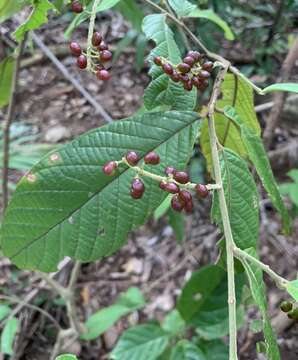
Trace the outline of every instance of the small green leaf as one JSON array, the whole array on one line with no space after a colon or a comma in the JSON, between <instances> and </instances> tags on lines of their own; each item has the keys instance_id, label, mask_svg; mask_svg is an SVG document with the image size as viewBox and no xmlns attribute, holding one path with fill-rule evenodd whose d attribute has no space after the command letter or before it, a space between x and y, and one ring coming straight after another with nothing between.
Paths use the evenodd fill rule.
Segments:
<instances>
[{"instance_id":1,"label":"small green leaf","mask_svg":"<svg viewBox=\"0 0 298 360\"><path fill-rule=\"evenodd\" d=\"M274 84L267 87L263 89L263 92L266 93L279 91L290 92L298 93L298 84L296 83L277 83L279 84Z\"/></svg>"},{"instance_id":2,"label":"small green leaf","mask_svg":"<svg viewBox=\"0 0 298 360\"><path fill-rule=\"evenodd\" d=\"M293 280L295 281L291 281L288 283L286 288L288 292L295 300L296 301L298 301L298 280Z\"/></svg>"},{"instance_id":3,"label":"small green leaf","mask_svg":"<svg viewBox=\"0 0 298 360\"><path fill-rule=\"evenodd\" d=\"M172 311L166 316L162 325L163 330L173 335L176 335L183 332L185 330L185 326L186 326L185 322L178 311L178 310L175 309Z\"/></svg>"},{"instance_id":4,"label":"small green leaf","mask_svg":"<svg viewBox=\"0 0 298 360\"><path fill-rule=\"evenodd\" d=\"M10 97L11 87L15 63L15 59L11 56L9 56L4 59L0 64L0 90L1 88L0 97L0 108L7 105L9 103Z\"/></svg>"},{"instance_id":5,"label":"small green leaf","mask_svg":"<svg viewBox=\"0 0 298 360\"><path fill-rule=\"evenodd\" d=\"M1 321L7 316L8 316L11 311L11 309L8 305L2 304L0 304L0 321Z\"/></svg>"},{"instance_id":6,"label":"small green leaf","mask_svg":"<svg viewBox=\"0 0 298 360\"><path fill-rule=\"evenodd\" d=\"M14 33L16 40L19 42L23 39L26 32L39 28L43 24L47 23L48 20L47 15L49 10L54 9L54 7L52 3L51 3L47 0L38 0L34 2L34 6L32 11L28 19L23 24L18 27Z\"/></svg>"},{"instance_id":7,"label":"small green leaf","mask_svg":"<svg viewBox=\"0 0 298 360\"><path fill-rule=\"evenodd\" d=\"M201 338L199 342L198 341L198 345L205 355L207 360L227 360L229 357L229 349L227 345L221 340L217 339L215 340L207 341Z\"/></svg>"},{"instance_id":8,"label":"small green leaf","mask_svg":"<svg viewBox=\"0 0 298 360\"><path fill-rule=\"evenodd\" d=\"M250 327L250 331L254 332L252 333L257 333L261 332L263 328L263 324L262 320L256 319L255 319L251 322Z\"/></svg>"},{"instance_id":9,"label":"small green leaf","mask_svg":"<svg viewBox=\"0 0 298 360\"><path fill-rule=\"evenodd\" d=\"M167 213L170 208L171 204L171 200L172 196L169 194L163 201L159 206L154 212L154 219L157 220L158 220Z\"/></svg>"},{"instance_id":10,"label":"small green leaf","mask_svg":"<svg viewBox=\"0 0 298 360\"><path fill-rule=\"evenodd\" d=\"M1 23L9 18L13 15L18 12L25 6L29 4L30 4L31 1L29 0L13 0L15 1L7 0L0 0L0 23Z\"/></svg>"},{"instance_id":11,"label":"small green leaf","mask_svg":"<svg viewBox=\"0 0 298 360\"><path fill-rule=\"evenodd\" d=\"M182 214L177 212L170 208L168 214L169 219L169 223L172 228L174 231L176 238L179 243L182 243L185 237L185 216Z\"/></svg>"},{"instance_id":12,"label":"small green leaf","mask_svg":"<svg viewBox=\"0 0 298 360\"><path fill-rule=\"evenodd\" d=\"M1 336L0 348L0 352L4 354L11 355L13 354L13 344L14 340L19 324L19 322L17 318L13 317L9 319L8 319L3 329Z\"/></svg>"},{"instance_id":13,"label":"small green leaf","mask_svg":"<svg viewBox=\"0 0 298 360\"><path fill-rule=\"evenodd\" d=\"M144 325L138 325L125 331L121 336L119 340L111 354L110 358L114 360L155 360L163 353L167 346L170 338L168 333L161 329L158 325L150 324Z\"/></svg>"},{"instance_id":14,"label":"small green leaf","mask_svg":"<svg viewBox=\"0 0 298 360\"><path fill-rule=\"evenodd\" d=\"M54 360L78 360L78 359L75 355L69 354L64 354L62 355L61 355L55 358L57 359Z\"/></svg>"},{"instance_id":15,"label":"small green leaf","mask_svg":"<svg viewBox=\"0 0 298 360\"><path fill-rule=\"evenodd\" d=\"M85 325L87 332L81 335L81 339L87 340L91 340L96 338L107 330L117 321L123 316L144 306L145 304L145 300L142 294L138 288L131 287L133 288L128 289L127 292L121 295L114 304L99 311L90 316L86 322Z\"/></svg>"},{"instance_id":16,"label":"small green leaf","mask_svg":"<svg viewBox=\"0 0 298 360\"><path fill-rule=\"evenodd\" d=\"M205 356L201 349L200 349L194 344L187 340L181 340L176 344L172 350L171 357L170 355L170 360L208 360Z\"/></svg>"}]
</instances>

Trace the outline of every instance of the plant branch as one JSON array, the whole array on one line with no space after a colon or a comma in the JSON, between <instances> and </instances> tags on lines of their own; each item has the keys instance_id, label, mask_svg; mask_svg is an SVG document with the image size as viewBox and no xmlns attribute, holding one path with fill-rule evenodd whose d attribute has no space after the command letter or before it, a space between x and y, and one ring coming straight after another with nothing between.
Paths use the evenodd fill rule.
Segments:
<instances>
[{"instance_id":1,"label":"plant branch","mask_svg":"<svg viewBox=\"0 0 298 360\"><path fill-rule=\"evenodd\" d=\"M97 8L101 1L102 0L95 0L93 4L89 24L88 34L87 45L87 68L90 72L92 68L91 66L92 62L91 56L92 48L92 39L94 32L96 16L97 12Z\"/></svg>"},{"instance_id":2,"label":"plant branch","mask_svg":"<svg viewBox=\"0 0 298 360\"><path fill-rule=\"evenodd\" d=\"M225 196L224 190L222 184L221 168L219 158L219 152L214 119L215 105L220 93L220 87L229 68L225 67L220 70L217 76L211 97L208 107L208 118L209 134L212 154L212 158L215 181L220 187L218 190L219 204L223 225L224 234L226 243L227 269L228 277L228 296L229 318L229 353L230 351L229 360L237 360L237 334L236 311L235 279L234 268L234 256L233 251L234 247L234 243Z\"/></svg>"},{"instance_id":3,"label":"plant branch","mask_svg":"<svg viewBox=\"0 0 298 360\"><path fill-rule=\"evenodd\" d=\"M13 74L11 87L10 100L7 114L6 119L4 123L3 134L3 158L2 181L3 203L3 213L7 207L8 201L8 181L9 161L10 139L10 129L13 119L15 111L16 96L17 92L21 58L24 51L27 38L26 34L24 38L17 48L15 52L15 56L16 60Z\"/></svg>"},{"instance_id":4,"label":"plant branch","mask_svg":"<svg viewBox=\"0 0 298 360\"><path fill-rule=\"evenodd\" d=\"M257 266L269 275L274 281L279 288L284 289L286 288L288 281L273 271L270 267L251 255L246 252L235 246L233 250L234 255L241 261L243 260L247 260Z\"/></svg>"}]
</instances>

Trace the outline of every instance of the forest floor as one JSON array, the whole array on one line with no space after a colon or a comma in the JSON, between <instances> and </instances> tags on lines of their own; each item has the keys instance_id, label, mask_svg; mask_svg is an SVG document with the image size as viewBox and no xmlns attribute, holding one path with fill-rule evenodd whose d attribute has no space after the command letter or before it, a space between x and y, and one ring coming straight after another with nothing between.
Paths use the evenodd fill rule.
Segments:
<instances>
[{"instance_id":1,"label":"forest floor","mask_svg":"<svg viewBox=\"0 0 298 360\"><path fill-rule=\"evenodd\" d=\"M202 266L216 261L218 254L216 244L220 237L218 230L211 224L209 216L210 199L196 205L195 212L187 218L187 237L181 245L177 243L172 229L164 218L157 221L151 220L148 224L129 235L128 243L114 255L101 261L83 265L76 287L77 292L77 309L81 320L85 319L95 311L113 303L120 293L132 286L138 286L146 296L147 304L144 309L120 321L97 340L72 344L66 351L77 353L82 360L105 359L107 354L113 347L119 335L128 326L153 318L160 320L174 307L179 291L192 271L198 269ZM102 117L94 114L94 109L73 87L54 66L48 59L43 59L23 68L21 72L21 81L15 121L29 124L37 128L40 135L39 141L54 144L63 143L88 130L104 125ZM113 67L113 79L107 83L98 82L91 74L77 70L72 57L66 54L60 57L62 62L104 108L115 121L133 114L141 105L143 91L149 81L146 71L139 73L135 70L134 59L134 52L125 51ZM298 265L298 246L297 240L298 230L298 218L294 223L293 236L285 237L281 234L280 220L264 196L262 200L261 225L259 248L262 260L283 276L292 280L296 277ZM18 315L21 321L21 327L16 342L14 359L39 360L48 359L55 341L55 330L49 320L30 308L23 307ZM298 356L297 338L298 334L298 325L287 326L286 315L281 315L279 305L284 295L266 278L268 287L269 313L279 330L278 339L283 359L297 360ZM22 299L39 285L39 275L26 271L19 271L4 258L0 258L0 289L4 294ZM255 349L256 342L261 339L260 334L253 334L249 328L252 318L256 316L256 312L249 312L245 327L240 330L239 345L241 360L263 359L261 355L257 355ZM67 322L64 309L53 291L41 289L33 303L51 314L62 326L66 326ZM101 27L108 35L108 41L114 44L126 33L127 27L119 15L109 11L107 19L102 19ZM47 45L67 47L60 25L52 22L51 29L47 27L38 33ZM60 283L66 282L69 269L69 265L59 275ZM83 29L75 34L84 42L85 33ZM11 180L16 181L21 174L12 172ZM1 31L9 33L11 24ZM107 27L109 21L113 21L113 28ZM281 133L289 133L286 129L282 129ZM277 173L282 179L284 174ZM0 120L4 116L0 112Z\"/></svg>"}]
</instances>

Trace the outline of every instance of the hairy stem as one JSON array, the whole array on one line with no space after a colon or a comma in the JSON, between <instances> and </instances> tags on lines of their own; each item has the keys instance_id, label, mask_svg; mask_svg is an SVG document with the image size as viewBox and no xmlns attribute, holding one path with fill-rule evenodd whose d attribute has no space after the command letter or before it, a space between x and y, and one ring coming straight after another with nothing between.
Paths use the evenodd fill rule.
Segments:
<instances>
[{"instance_id":1,"label":"hairy stem","mask_svg":"<svg viewBox=\"0 0 298 360\"><path fill-rule=\"evenodd\" d=\"M223 68L218 74L208 108L208 121L210 142L211 146L214 175L216 182L221 187L218 189L219 203L223 226L226 244L228 283L228 296L229 318L229 360L237 360L237 335L236 312L235 278L234 269L234 257L233 250L235 246L232 233L229 217L228 210L223 187L219 157L219 152L215 127L214 115L215 105L220 93L220 86L223 81L228 69L229 68Z\"/></svg>"},{"instance_id":2,"label":"hairy stem","mask_svg":"<svg viewBox=\"0 0 298 360\"><path fill-rule=\"evenodd\" d=\"M87 68L90 72L92 69L92 39L94 31L95 25L96 16L97 12L97 8L101 1L102 0L95 0L93 4L93 5L90 17L88 33L87 46Z\"/></svg>"}]
</instances>

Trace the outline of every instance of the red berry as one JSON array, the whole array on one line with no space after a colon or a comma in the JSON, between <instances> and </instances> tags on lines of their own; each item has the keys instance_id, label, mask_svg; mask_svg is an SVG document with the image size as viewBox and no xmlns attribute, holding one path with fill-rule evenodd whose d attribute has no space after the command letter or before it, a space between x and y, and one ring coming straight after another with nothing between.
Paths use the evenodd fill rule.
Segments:
<instances>
[{"instance_id":1,"label":"red berry","mask_svg":"<svg viewBox=\"0 0 298 360\"><path fill-rule=\"evenodd\" d=\"M197 194L200 198L204 198L208 196L209 192L206 186L202 184L197 184L195 188Z\"/></svg>"},{"instance_id":2,"label":"red berry","mask_svg":"<svg viewBox=\"0 0 298 360\"><path fill-rule=\"evenodd\" d=\"M206 61L206 62L202 64L202 69L207 71L210 72L212 71L213 67L213 62L209 61Z\"/></svg>"},{"instance_id":3,"label":"red berry","mask_svg":"<svg viewBox=\"0 0 298 360\"><path fill-rule=\"evenodd\" d=\"M75 0L75 1L72 2L71 7L72 11L76 13L81 13L83 11L83 7L80 3L80 2Z\"/></svg>"},{"instance_id":4,"label":"red berry","mask_svg":"<svg viewBox=\"0 0 298 360\"><path fill-rule=\"evenodd\" d=\"M197 87L199 89L197 90L203 91L207 88L209 83L208 84L208 80L200 80L200 81Z\"/></svg>"},{"instance_id":5,"label":"red berry","mask_svg":"<svg viewBox=\"0 0 298 360\"><path fill-rule=\"evenodd\" d=\"M197 87L200 85L200 80L197 76L193 76L192 80L192 84Z\"/></svg>"},{"instance_id":6,"label":"red berry","mask_svg":"<svg viewBox=\"0 0 298 360\"><path fill-rule=\"evenodd\" d=\"M156 56L153 61L154 61L154 62L157 66L161 66L162 65L162 61L161 57L157 56Z\"/></svg>"},{"instance_id":7,"label":"red berry","mask_svg":"<svg viewBox=\"0 0 298 360\"><path fill-rule=\"evenodd\" d=\"M110 80L111 76L111 74L105 69L100 69L102 70L98 70L96 73L97 78L100 80L106 81Z\"/></svg>"},{"instance_id":8,"label":"red berry","mask_svg":"<svg viewBox=\"0 0 298 360\"><path fill-rule=\"evenodd\" d=\"M180 189L179 189L178 185L172 182L167 183L164 187L164 190L170 193L174 194L179 193Z\"/></svg>"},{"instance_id":9,"label":"red berry","mask_svg":"<svg viewBox=\"0 0 298 360\"><path fill-rule=\"evenodd\" d=\"M186 56L183 60L183 62L187 64L191 67L192 67L195 62L195 59L194 58L190 56Z\"/></svg>"},{"instance_id":10,"label":"red berry","mask_svg":"<svg viewBox=\"0 0 298 360\"><path fill-rule=\"evenodd\" d=\"M105 174L110 176L115 174L115 170L118 166L117 162L115 161L110 161L108 162L104 165L102 169Z\"/></svg>"},{"instance_id":11,"label":"red berry","mask_svg":"<svg viewBox=\"0 0 298 360\"><path fill-rule=\"evenodd\" d=\"M96 47L99 46L102 41L102 39L103 39L101 34L98 32L94 32L93 36L92 37L92 45Z\"/></svg>"},{"instance_id":12,"label":"red berry","mask_svg":"<svg viewBox=\"0 0 298 360\"><path fill-rule=\"evenodd\" d=\"M188 82L190 80L188 76L188 75L183 74L179 74L180 81L184 82Z\"/></svg>"},{"instance_id":13,"label":"red berry","mask_svg":"<svg viewBox=\"0 0 298 360\"><path fill-rule=\"evenodd\" d=\"M187 202L186 202L184 207L186 212L187 213L191 213L193 210L193 206L194 208L192 198Z\"/></svg>"},{"instance_id":14,"label":"red berry","mask_svg":"<svg viewBox=\"0 0 298 360\"><path fill-rule=\"evenodd\" d=\"M179 194L179 196L181 200L182 201L186 203L190 201L192 201L192 196L190 192L186 190L181 190Z\"/></svg>"},{"instance_id":15,"label":"red berry","mask_svg":"<svg viewBox=\"0 0 298 360\"><path fill-rule=\"evenodd\" d=\"M165 174L169 176L169 175L173 174L172 175L175 173L176 169L173 167L169 166L165 168Z\"/></svg>"},{"instance_id":16,"label":"red berry","mask_svg":"<svg viewBox=\"0 0 298 360\"><path fill-rule=\"evenodd\" d=\"M190 67L189 65L185 63L182 63L177 66L177 67L180 72L180 73L185 74L189 72L190 71Z\"/></svg>"},{"instance_id":17,"label":"red berry","mask_svg":"<svg viewBox=\"0 0 298 360\"><path fill-rule=\"evenodd\" d=\"M80 69L85 69L87 66L87 59L85 55L80 55L77 60L77 64Z\"/></svg>"},{"instance_id":18,"label":"red berry","mask_svg":"<svg viewBox=\"0 0 298 360\"><path fill-rule=\"evenodd\" d=\"M108 50L103 50L100 54L100 60L104 62L110 61L112 58L112 53Z\"/></svg>"},{"instance_id":19,"label":"red berry","mask_svg":"<svg viewBox=\"0 0 298 360\"><path fill-rule=\"evenodd\" d=\"M192 81L190 80L186 81L188 82L184 82L184 89L188 91L191 91L193 86Z\"/></svg>"},{"instance_id":20,"label":"red berry","mask_svg":"<svg viewBox=\"0 0 298 360\"><path fill-rule=\"evenodd\" d=\"M108 45L104 42L106 41L102 41L100 45L98 46L98 50L101 51L108 50Z\"/></svg>"},{"instance_id":21,"label":"red berry","mask_svg":"<svg viewBox=\"0 0 298 360\"><path fill-rule=\"evenodd\" d=\"M171 80L175 82L179 82L180 81L180 77L178 72L175 70L173 70L173 74L171 76Z\"/></svg>"},{"instance_id":22,"label":"red berry","mask_svg":"<svg viewBox=\"0 0 298 360\"><path fill-rule=\"evenodd\" d=\"M140 199L143 195L145 190L145 186L142 180L137 178L132 181L131 190L131 196L135 199Z\"/></svg>"},{"instance_id":23,"label":"red berry","mask_svg":"<svg viewBox=\"0 0 298 360\"><path fill-rule=\"evenodd\" d=\"M163 70L166 74L171 75L173 74L173 68L171 64L167 63L163 65Z\"/></svg>"},{"instance_id":24,"label":"red berry","mask_svg":"<svg viewBox=\"0 0 298 360\"><path fill-rule=\"evenodd\" d=\"M166 188L167 183L163 181L159 183L159 187L163 190L167 189Z\"/></svg>"},{"instance_id":25,"label":"red berry","mask_svg":"<svg viewBox=\"0 0 298 360\"><path fill-rule=\"evenodd\" d=\"M76 42L71 42L70 45L70 49L73 55L78 56L80 56L82 52L80 45Z\"/></svg>"},{"instance_id":26,"label":"red berry","mask_svg":"<svg viewBox=\"0 0 298 360\"><path fill-rule=\"evenodd\" d=\"M139 159L139 158L138 154L134 151L129 151L126 155L126 159L128 163L132 166L134 166L138 163Z\"/></svg>"},{"instance_id":27,"label":"red berry","mask_svg":"<svg viewBox=\"0 0 298 360\"><path fill-rule=\"evenodd\" d=\"M210 77L210 73L209 72L205 70L201 70L199 73L199 78L204 79L208 79Z\"/></svg>"},{"instance_id":28,"label":"red berry","mask_svg":"<svg viewBox=\"0 0 298 360\"><path fill-rule=\"evenodd\" d=\"M187 57L189 56L193 58L194 58L194 59L196 62L200 60L202 57L202 55L197 51L190 51L187 53Z\"/></svg>"},{"instance_id":29,"label":"red berry","mask_svg":"<svg viewBox=\"0 0 298 360\"><path fill-rule=\"evenodd\" d=\"M184 202L182 202L177 194L173 196L171 200L171 205L173 209L174 210L178 212L181 212L183 210L184 206Z\"/></svg>"},{"instance_id":30,"label":"red berry","mask_svg":"<svg viewBox=\"0 0 298 360\"><path fill-rule=\"evenodd\" d=\"M155 165L159 164L160 160L160 158L158 154L154 152L149 152L149 153L145 155L144 160L145 163L148 164Z\"/></svg>"},{"instance_id":31,"label":"red berry","mask_svg":"<svg viewBox=\"0 0 298 360\"><path fill-rule=\"evenodd\" d=\"M181 184L185 184L189 182L189 176L186 172L182 171L176 171L174 174L174 179Z\"/></svg>"}]
</instances>

